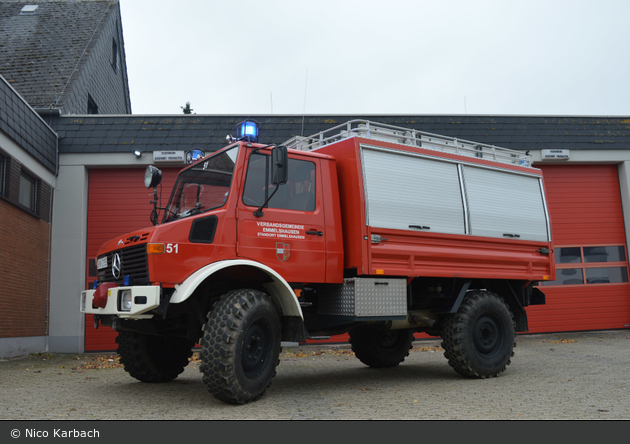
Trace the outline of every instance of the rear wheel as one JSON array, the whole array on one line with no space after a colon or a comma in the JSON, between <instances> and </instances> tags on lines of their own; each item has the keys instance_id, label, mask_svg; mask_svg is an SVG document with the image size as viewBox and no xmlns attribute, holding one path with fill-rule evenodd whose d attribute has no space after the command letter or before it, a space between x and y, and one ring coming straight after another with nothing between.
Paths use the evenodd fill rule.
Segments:
<instances>
[{"instance_id":1,"label":"rear wheel","mask_svg":"<svg viewBox=\"0 0 630 444\"><path fill-rule=\"evenodd\" d=\"M394 367L400 364L409 354L414 339L412 330L387 330L375 327L358 327L350 332L350 343L353 351L358 359L365 364L374 368L383 368Z\"/></svg>"},{"instance_id":2,"label":"rear wheel","mask_svg":"<svg viewBox=\"0 0 630 444\"><path fill-rule=\"evenodd\" d=\"M259 291L246 289L230 291L216 302L213 309L208 315L208 322L203 326L204 334L201 341L201 363L200 369L203 374L203 382L207 385L209 392L222 401L233 404L242 404L256 400L264 394L276 372L276 367L279 362L280 344L280 323L278 313L269 296Z\"/></svg>"},{"instance_id":3,"label":"rear wheel","mask_svg":"<svg viewBox=\"0 0 630 444\"><path fill-rule=\"evenodd\" d=\"M475 291L466 296L457 312L448 316L443 323L442 334L443 341L442 346L449 363L457 373L467 377L478 378L485 378L494 377L505 370L510 363L514 352L516 332L513 316L507 304L496 294L486 291Z\"/></svg>"},{"instance_id":4,"label":"rear wheel","mask_svg":"<svg viewBox=\"0 0 630 444\"><path fill-rule=\"evenodd\" d=\"M178 337L149 335L130 331L120 331L116 340L118 344L117 352L120 356L120 360L125 370L133 377L143 382L158 383L172 380L182 373L192 355L193 341Z\"/></svg>"}]
</instances>

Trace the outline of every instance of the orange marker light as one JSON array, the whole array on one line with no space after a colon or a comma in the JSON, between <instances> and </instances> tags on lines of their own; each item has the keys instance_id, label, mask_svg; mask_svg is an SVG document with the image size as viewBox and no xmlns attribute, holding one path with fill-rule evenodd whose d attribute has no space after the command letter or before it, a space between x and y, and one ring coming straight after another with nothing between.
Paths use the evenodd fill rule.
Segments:
<instances>
[{"instance_id":1,"label":"orange marker light","mask_svg":"<svg viewBox=\"0 0 630 444\"><path fill-rule=\"evenodd\" d=\"M150 254L161 254L165 252L165 245L160 243L151 243L147 244L147 253Z\"/></svg>"}]
</instances>

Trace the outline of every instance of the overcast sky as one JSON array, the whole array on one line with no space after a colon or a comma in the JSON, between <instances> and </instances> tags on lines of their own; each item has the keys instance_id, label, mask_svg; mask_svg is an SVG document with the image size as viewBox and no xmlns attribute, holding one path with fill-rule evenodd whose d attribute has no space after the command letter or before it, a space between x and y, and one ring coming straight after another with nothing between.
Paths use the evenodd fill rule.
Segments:
<instances>
[{"instance_id":1,"label":"overcast sky","mask_svg":"<svg viewBox=\"0 0 630 444\"><path fill-rule=\"evenodd\" d=\"M630 0L379 0L291 0L120 0L133 114L178 114L188 100L196 114L429 114L630 115L630 32L628 27Z\"/></svg>"}]
</instances>

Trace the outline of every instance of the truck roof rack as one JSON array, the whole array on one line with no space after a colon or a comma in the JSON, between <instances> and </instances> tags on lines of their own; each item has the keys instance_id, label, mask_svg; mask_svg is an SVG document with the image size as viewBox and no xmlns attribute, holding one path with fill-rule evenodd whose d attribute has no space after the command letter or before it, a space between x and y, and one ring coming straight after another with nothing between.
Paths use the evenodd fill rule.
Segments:
<instances>
[{"instance_id":1,"label":"truck roof rack","mask_svg":"<svg viewBox=\"0 0 630 444\"><path fill-rule=\"evenodd\" d=\"M364 120L352 120L308 137L296 136L283 143L289 148L306 151L316 150L321 147L352 137L359 137L399 144L472 157L482 158L508 164L531 167L531 155L523 152L441 135Z\"/></svg>"}]
</instances>

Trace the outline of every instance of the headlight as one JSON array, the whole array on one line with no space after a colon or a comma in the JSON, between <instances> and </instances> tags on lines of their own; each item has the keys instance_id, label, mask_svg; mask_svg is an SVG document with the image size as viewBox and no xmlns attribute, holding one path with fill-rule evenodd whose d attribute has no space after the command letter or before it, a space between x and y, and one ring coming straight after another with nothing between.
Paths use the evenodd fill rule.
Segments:
<instances>
[{"instance_id":1,"label":"headlight","mask_svg":"<svg viewBox=\"0 0 630 444\"><path fill-rule=\"evenodd\" d=\"M131 311L132 305L132 295L131 290L124 290L119 292L119 310L128 312Z\"/></svg>"},{"instance_id":2,"label":"headlight","mask_svg":"<svg viewBox=\"0 0 630 444\"><path fill-rule=\"evenodd\" d=\"M157 168L149 164L145 171L145 175L144 179L145 187L150 188L156 187L161 181L162 177L162 171Z\"/></svg>"}]
</instances>

